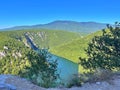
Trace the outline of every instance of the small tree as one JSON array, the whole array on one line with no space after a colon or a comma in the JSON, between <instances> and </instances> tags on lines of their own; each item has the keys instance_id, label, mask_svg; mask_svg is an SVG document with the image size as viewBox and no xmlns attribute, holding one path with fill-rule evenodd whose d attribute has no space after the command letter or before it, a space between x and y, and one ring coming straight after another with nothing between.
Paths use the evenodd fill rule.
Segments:
<instances>
[{"instance_id":1,"label":"small tree","mask_svg":"<svg viewBox=\"0 0 120 90\"><path fill-rule=\"evenodd\" d=\"M37 52L37 53L33 51L29 52L28 57L28 59L30 63L30 67L26 67L27 72L25 72L25 75L28 75L25 77L28 77L31 81L32 79L32 82L41 86L46 87L46 88L51 87L56 84L57 78L58 80L59 74L57 72L57 61L55 60L49 61L50 54L49 56L48 53L46 50L41 50Z\"/></svg>"},{"instance_id":2,"label":"small tree","mask_svg":"<svg viewBox=\"0 0 120 90\"><path fill-rule=\"evenodd\" d=\"M95 36L89 44L87 50L85 50L88 56L88 58L80 58L80 63L85 69L89 69L93 70L99 68L113 70L113 69L117 70L120 69L120 23L116 22L114 26L107 25L107 29L102 30L102 32L103 32L101 36Z\"/></svg>"}]
</instances>

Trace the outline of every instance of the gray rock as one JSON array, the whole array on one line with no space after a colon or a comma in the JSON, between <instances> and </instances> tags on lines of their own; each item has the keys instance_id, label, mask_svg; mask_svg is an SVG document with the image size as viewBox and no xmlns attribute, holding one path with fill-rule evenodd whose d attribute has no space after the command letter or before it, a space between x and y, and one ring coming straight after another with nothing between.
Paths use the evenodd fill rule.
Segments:
<instances>
[{"instance_id":1,"label":"gray rock","mask_svg":"<svg viewBox=\"0 0 120 90\"><path fill-rule=\"evenodd\" d=\"M12 85L3 83L0 83L0 90L16 90L16 87Z\"/></svg>"},{"instance_id":2,"label":"gray rock","mask_svg":"<svg viewBox=\"0 0 120 90\"><path fill-rule=\"evenodd\" d=\"M4 84L0 84L0 90L9 90L9 88Z\"/></svg>"},{"instance_id":3,"label":"gray rock","mask_svg":"<svg viewBox=\"0 0 120 90\"><path fill-rule=\"evenodd\" d=\"M100 85L102 83L100 82L96 82L97 85Z\"/></svg>"},{"instance_id":4,"label":"gray rock","mask_svg":"<svg viewBox=\"0 0 120 90\"><path fill-rule=\"evenodd\" d=\"M7 87L11 90L16 90L16 87L10 84L6 84Z\"/></svg>"}]
</instances>

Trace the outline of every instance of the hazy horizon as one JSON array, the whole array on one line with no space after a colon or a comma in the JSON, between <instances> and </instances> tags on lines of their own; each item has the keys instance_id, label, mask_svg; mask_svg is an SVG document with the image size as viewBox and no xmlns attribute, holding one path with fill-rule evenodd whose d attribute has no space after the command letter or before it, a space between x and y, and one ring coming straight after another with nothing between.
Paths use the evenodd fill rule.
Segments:
<instances>
[{"instance_id":1,"label":"hazy horizon","mask_svg":"<svg viewBox=\"0 0 120 90\"><path fill-rule=\"evenodd\" d=\"M66 21L79 22L91 22L104 24L108 24L108 23L101 22L89 21L78 21L66 20L56 20L54 21L49 22L45 23L41 23L33 24L29 24L23 25L25 24L21 25L15 25L6 27L0 28L1 29L5 29L14 27L25 26L31 26L34 25L32 26L37 25L42 25L51 23L57 21ZM109 24L113 24L114 23L109 23Z\"/></svg>"},{"instance_id":2,"label":"hazy horizon","mask_svg":"<svg viewBox=\"0 0 120 90\"><path fill-rule=\"evenodd\" d=\"M0 18L0 29L5 28L16 26L28 25L45 24L53 21L60 20L67 20L81 22L86 22L90 21L102 23L113 23L116 21L120 21L119 15L120 17L120 12L118 12L120 9L119 3L120 1L116 0L117 1L110 0L112 1L106 0L98 0L100 1L94 0L59 0L23 0L17 1L19 0L3 0L5 1L0 1L0 13L1 11Z\"/></svg>"}]
</instances>

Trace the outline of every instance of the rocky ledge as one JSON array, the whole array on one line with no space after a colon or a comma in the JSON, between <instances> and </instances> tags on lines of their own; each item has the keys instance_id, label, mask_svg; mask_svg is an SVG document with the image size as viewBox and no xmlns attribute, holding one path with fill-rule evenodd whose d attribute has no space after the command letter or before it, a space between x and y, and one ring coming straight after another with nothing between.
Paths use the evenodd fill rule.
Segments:
<instances>
[{"instance_id":1,"label":"rocky ledge","mask_svg":"<svg viewBox=\"0 0 120 90\"><path fill-rule=\"evenodd\" d=\"M21 78L17 76L9 75L0 75L0 90L119 90L120 88L120 74L119 76L115 76L115 77L108 81L101 82L91 83L87 83L85 84L81 87L64 88L50 88L46 89L33 84L29 81L25 79Z\"/></svg>"},{"instance_id":2,"label":"rocky ledge","mask_svg":"<svg viewBox=\"0 0 120 90\"><path fill-rule=\"evenodd\" d=\"M14 85L8 84L5 82L8 77L9 79L10 75L0 75L0 90L16 90L16 87Z\"/></svg>"},{"instance_id":3,"label":"rocky ledge","mask_svg":"<svg viewBox=\"0 0 120 90\"><path fill-rule=\"evenodd\" d=\"M17 76L9 75L0 75L0 90L45 90L45 89L33 84L29 81L25 79L21 78Z\"/></svg>"}]
</instances>

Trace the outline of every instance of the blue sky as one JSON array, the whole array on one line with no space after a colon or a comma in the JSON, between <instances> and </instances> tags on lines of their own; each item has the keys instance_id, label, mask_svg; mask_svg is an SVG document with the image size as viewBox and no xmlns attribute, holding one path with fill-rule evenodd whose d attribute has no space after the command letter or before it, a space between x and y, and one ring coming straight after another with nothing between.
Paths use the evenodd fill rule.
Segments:
<instances>
[{"instance_id":1,"label":"blue sky","mask_svg":"<svg viewBox=\"0 0 120 90\"><path fill-rule=\"evenodd\" d=\"M3 28L13 26L27 25L42 24L50 22L56 20L69 20L83 22L92 21L106 23L112 23L116 21L120 21L120 0L0 0L0 28Z\"/></svg>"}]
</instances>

